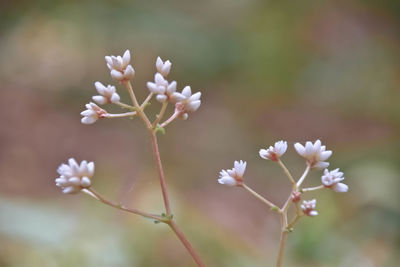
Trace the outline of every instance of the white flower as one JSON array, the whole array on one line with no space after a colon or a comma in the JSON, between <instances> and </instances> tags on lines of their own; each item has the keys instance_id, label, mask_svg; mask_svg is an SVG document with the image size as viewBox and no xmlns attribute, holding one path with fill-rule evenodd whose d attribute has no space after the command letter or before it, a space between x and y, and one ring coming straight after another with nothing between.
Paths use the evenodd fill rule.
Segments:
<instances>
[{"instance_id":1,"label":"white flower","mask_svg":"<svg viewBox=\"0 0 400 267\"><path fill-rule=\"evenodd\" d=\"M310 141L306 142L305 146L301 145L300 143L296 143L294 146L299 155L300 155L305 158L306 158L307 162L312 168L314 167L320 169L327 168L329 165L329 163L324 161L326 160L332 155L332 151L328 150L327 152L325 146L321 146L321 141L317 140L313 145Z\"/></svg>"},{"instance_id":2,"label":"white flower","mask_svg":"<svg viewBox=\"0 0 400 267\"><path fill-rule=\"evenodd\" d=\"M116 89L114 86L110 85L109 84L106 88L101 82L95 82L95 86L97 90L97 91L100 95L93 96L92 99L99 104L112 103L118 102L120 100L120 96L116 93Z\"/></svg>"},{"instance_id":3,"label":"white flower","mask_svg":"<svg viewBox=\"0 0 400 267\"><path fill-rule=\"evenodd\" d=\"M221 184L232 186L240 186L243 182L243 177L246 167L246 162L240 161L235 161L234 164L234 168L226 170L221 170L220 175L218 181Z\"/></svg>"},{"instance_id":4,"label":"white flower","mask_svg":"<svg viewBox=\"0 0 400 267\"><path fill-rule=\"evenodd\" d=\"M169 100L173 93L175 93L177 85L176 81L174 81L170 83L164 78L162 74L158 73L156 73L154 78L154 82L147 82L147 86L150 91L151 92L158 95L156 95L156 99L160 102L164 102Z\"/></svg>"},{"instance_id":5,"label":"white flower","mask_svg":"<svg viewBox=\"0 0 400 267\"><path fill-rule=\"evenodd\" d=\"M344 180L343 174L344 173L339 171L339 168L336 169L328 172L328 168L324 170L324 174L321 178L322 183L324 187L331 188L333 191L338 192L346 192L348 191L348 187L345 183L339 183Z\"/></svg>"},{"instance_id":6,"label":"white flower","mask_svg":"<svg viewBox=\"0 0 400 267\"><path fill-rule=\"evenodd\" d=\"M173 101L178 102L176 105L176 109L178 109L181 113L180 117L183 119L187 119L189 113L196 111L200 106L201 104L200 96L201 98L201 92L198 92L192 95L190 86L186 86L182 91L182 93L178 93L178 92L173 93L171 97Z\"/></svg>"},{"instance_id":7,"label":"white flower","mask_svg":"<svg viewBox=\"0 0 400 267\"><path fill-rule=\"evenodd\" d=\"M278 161L281 156L286 152L287 148L287 142L285 141L279 141L274 144L274 148L273 146L271 146L267 149L260 149L259 153L260 157L274 161Z\"/></svg>"},{"instance_id":8,"label":"white flower","mask_svg":"<svg viewBox=\"0 0 400 267\"><path fill-rule=\"evenodd\" d=\"M79 166L73 157L68 160L68 164L61 164L57 171L59 174L61 176L55 179L56 185L61 188L63 193L67 194L71 194L80 192L83 188L89 188L91 184L91 179L94 174L94 169L95 167L93 162L82 161Z\"/></svg>"},{"instance_id":9,"label":"white flower","mask_svg":"<svg viewBox=\"0 0 400 267\"><path fill-rule=\"evenodd\" d=\"M110 69L110 73L113 79L114 79L121 82L129 80L133 78L135 73L134 68L130 65L129 65L131 57L130 54L129 50L126 50L121 58L121 56L105 56L105 59L107 63L108 68Z\"/></svg>"},{"instance_id":10,"label":"white flower","mask_svg":"<svg viewBox=\"0 0 400 267\"><path fill-rule=\"evenodd\" d=\"M302 209L305 215L310 216L317 216L318 214L319 213L315 210L316 204L316 199L313 199L309 201L304 200L302 206L301 204L301 209Z\"/></svg>"},{"instance_id":11,"label":"white flower","mask_svg":"<svg viewBox=\"0 0 400 267\"><path fill-rule=\"evenodd\" d=\"M107 113L106 111L98 106L94 103L90 102L90 103L85 105L86 108L88 108L80 113L83 117L80 121L84 124L92 124L98 120L100 118L104 118Z\"/></svg>"},{"instance_id":12,"label":"white flower","mask_svg":"<svg viewBox=\"0 0 400 267\"><path fill-rule=\"evenodd\" d=\"M157 71L165 77L169 74L172 64L169 60L168 60L164 62L162 60L159 56L156 61L156 67Z\"/></svg>"}]
</instances>

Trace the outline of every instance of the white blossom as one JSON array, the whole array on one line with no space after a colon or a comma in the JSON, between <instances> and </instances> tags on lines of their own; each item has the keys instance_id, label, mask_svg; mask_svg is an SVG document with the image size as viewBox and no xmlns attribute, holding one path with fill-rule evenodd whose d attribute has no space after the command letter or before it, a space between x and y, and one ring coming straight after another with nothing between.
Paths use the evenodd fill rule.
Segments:
<instances>
[{"instance_id":1,"label":"white blossom","mask_svg":"<svg viewBox=\"0 0 400 267\"><path fill-rule=\"evenodd\" d=\"M321 178L322 183L324 187L331 188L333 191L338 192L347 192L349 187L345 184L340 182L344 180L343 174L344 173L339 171L339 168L336 169L328 172L328 168L324 170L324 173Z\"/></svg>"},{"instance_id":2,"label":"white blossom","mask_svg":"<svg viewBox=\"0 0 400 267\"><path fill-rule=\"evenodd\" d=\"M313 199L309 201L304 200L302 206L301 204L301 209L302 209L305 215L310 216L317 216L318 214L319 213L315 210L316 204L316 199Z\"/></svg>"},{"instance_id":3,"label":"white blossom","mask_svg":"<svg viewBox=\"0 0 400 267\"><path fill-rule=\"evenodd\" d=\"M320 169L327 168L329 165L329 163L324 161L326 160L332 155L332 151L328 150L326 152L326 146L321 146L321 141L317 140L314 144L308 140L304 146L297 142L294 146L299 155L300 155L305 158L306 158L307 162L310 166L310 167L314 167Z\"/></svg>"},{"instance_id":4,"label":"white blossom","mask_svg":"<svg viewBox=\"0 0 400 267\"><path fill-rule=\"evenodd\" d=\"M220 171L220 175L218 181L221 184L232 186L240 186L243 182L243 177L246 167L246 163L241 160L239 161L235 161L234 164L234 168L226 170L222 170Z\"/></svg>"},{"instance_id":5,"label":"white blossom","mask_svg":"<svg viewBox=\"0 0 400 267\"><path fill-rule=\"evenodd\" d=\"M80 113L83 117L80 121L84 124L92 124L98 120L99 118L103 118L107 113L106 111L95 104L96 103L91 102L90 103L85 105L86 108L88 108Z\"/></svg>"},{"instance_id":6,"label":"white blossom","mask_svg":"<svg viewBox=\"0 0 400 267\"><path fill-rule=\"evenodd\" d=\"M116 94L116 90L115 86L109 85L106 87L100 82L95 82L95 86L97 91L100 95L93 96L92 99L99 104L114 103L119 101L120 99L120 97L117 92Z\"/></svg>"},{"instance_id":7,"label":"white blossom","mask_svg":"<svg viewBox=\"0 0 400 267\"><path fill-rule=\"evenodd\" d=\"M133 68L129 63L131 58L129 50L126 50L121 58L121 56L105 56L105 59L107 63L107 67L110 69L110 73L113 79L114 79L121 82L129 80L133 78L135 73L134 69Z\"/></svg>"},{"instance_id":8,"label":"white blossom","mask_svg":"<svg viewBox=\"0 0 400 267\"><path fill-rule=\"evenodd\" d=\"M154 82L147 82L147 86L150 91L151 92L155 94L156 94L156 99L160 102L164 102L170 100L171 96L175 93L177 85L176 81L174 81L170 83L164 78L162 74L158 73L156 73L154 78Z\"/></svg>"},{"instance_id":9,"label":"white blossom","mask_svg":"<svg viewBox=\"0 0 400 267\"><path fill-rule=\"evenodd\" d=\"M169 60L168 60L164 62L162 60L159 56L156 61L156 68L159 73L163 76L165 77L169 74L172 64Z\"/></svg>"},{"instance_id":10,"label":"white blossom","mask_svg":"<svg viewBox=\"0 0 400 267\"><path fill-rule=\"evenodd\" d=\"M182 93L178 93L178 92L173 93L171 97L173 101L178 102L176 105L176 109L178 109L181 113L180 117L183 119L187 119L188 115L188 113L194 112L200 107L201 103L200 96L201 98L201 92L198 92L192 95L190 86L186 86L182 91Z\"/></svg>"},{"instance_id":11,"label":"white blossom","mask_svg":"<svg viewBox=\"0 0 400 267\"><path fill-rule=\"evenodd\" d=\"M61 188L63 193L67 194L71 194L80 192L83 188L89 188L91 184L91 179L94 174L94 169L95 167L93 162L81 161L80 165L72 158L68 159L68 164L64 164L64 163L60 165L57 171L59 174L61 176L55 179L56 185Z\"/></svg>"},{"instance_id":12,"label":"white blossom","mask_svg":"<svg viewBox=\"0 0 400 267\"><path fill-rule=\"evenodd\" d=\"M274 146L271 146L267 149L260 149L259 153L260 157L274 161L278 161L281 156L286 152L287 148L287 142L285 141L277 141L279 142L275 142Z\"/></svg>"}]
</instances>

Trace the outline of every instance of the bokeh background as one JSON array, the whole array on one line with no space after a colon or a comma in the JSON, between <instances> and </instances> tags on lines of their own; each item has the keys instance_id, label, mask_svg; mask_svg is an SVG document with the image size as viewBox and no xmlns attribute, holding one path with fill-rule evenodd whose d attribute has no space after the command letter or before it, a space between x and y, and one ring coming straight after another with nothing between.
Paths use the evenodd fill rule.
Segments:
<instances>
[{"instance_id":1,"label":"bokeh background","mask_svg":"<svg viewBox=\"0 0 400 267\"><path fill-rule=\"evenodd\" d=\"M209 266L274 266L279 238L279 219L255 199L238 188L230 188L217 184L219 169L231 167L235 159L248 161L246 182L272 201L282 204L287 196L290 184L277 166L258 157L258 150L280 139L287 140L290 148L283 159L297 178L305 168L304 161L294 152L293 143L320 138L334 153L330 160L332 168L341 167L351 190L345 194L323 191L312 193L306 198L317 197L319 217L302 219L289 237L284 266L399 266L400 262L400 104L400 2L396 0L366 1L323 0L319 1L206 0L202 1L129 1L5 0L0 5L0 210L0 267L95 266L195 266L183 247L167 227L104 206L85 195L63 196L53 183L58 165L72 156L79 160L93 160L97 164L93 187L109 198L127 205L161 213L163 205L148 136L140 120L102 120L90 126L81 125L79 114L95 92L93 82L112 83L103 56L122 54L125 49L131 49L136 73L134 85L140 100L147 95L145 83L154 77L156 56L172 60L173 69L169 77L177 81L180 89L187 84L203 93L201 108L186 121L179 121L171 125L159 141L176 220ZM321 172L314 171L307 180L308 186L319 185ZM160 106L154 101L148 111L153 115ZM118 87L120 94L128 101L123 88Z\"/></svg>"}]
</instances>

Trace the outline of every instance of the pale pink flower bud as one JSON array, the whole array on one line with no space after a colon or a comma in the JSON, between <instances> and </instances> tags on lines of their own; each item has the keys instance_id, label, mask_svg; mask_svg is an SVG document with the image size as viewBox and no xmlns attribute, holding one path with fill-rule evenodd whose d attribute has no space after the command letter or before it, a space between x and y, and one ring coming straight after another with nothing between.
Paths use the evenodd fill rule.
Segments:
<instances>
[{"instance_id":1,"label":"pale pink flower bud","mask_svg":"<svg viewBox=\"0 0 400 267\"><path fill-rule=\"evenodd\" d=\"M275 143L274 146L271 146L267 149L260 149L259 154L262 158L274 161L278 161L281 156L286 152L287 148L287 142L285 141L279 141Z\"/></svg>"},{"instance_id":2,"label":"pale pink flower bud","mask_svg":"<svg viewBox=\"0 0 400 267\"><path fill-rule=\"evenodd\" d=\"M316 199L313 199L309 201L304 200L302 206L301 204L301 209L302 209L305 215L310 216L317 216L318 214L319 213L315 210L316 204Z\"/></svg>"},{"instance_id":3,"label":"pale pink flower bud","mask_svg":"<svg viewBox=\"0 0 400 267\"><path fill-rule=\"evenodd\" d=\"M324 169L324 173L321 178L322 183L324 187L329 188L336 192L346 192L348 191L348 187L345 183L339 183L344 180L343 174L344 173L339 171L339 168L336 169L328 172L328 169Z\"/></svg>"},{"instance_id":4,"label":"pale pink flower bud","mask_svg":"<svg viewBox=\"0 0 400 267\"><path fill-rule=\"evenodd\" d=\"M88 162L84 160L79 164L72 158L68 159L68 164L61 164L57 171L59 174L61 176L55 179L56 185L61 188L63 193L68 194L72 194L80 192L83 188L89 188L91 185L91 179L94 174L94 169L95 167L93 162Z\"/></svg>"},{"instance_id":5,"label":"pale pink flower bud","mask_svg":"<svg viewBox=\"0 0 400 267\"><path fill-rule=\"evenodd\" d=\"M301 145L300 143L296 143L294 146L299 155L300 155L305 158L310 167L315 168L321 169L325 168L329 166L329 163L324 161L326 160L332 155L332 151L328 150L327 152L325 146L321 146L321 141L317 140L314 144L310 141L306 142L305 146Z\"/></svg>"},{"instance_id":6,"label":"pale pink flower bud","mask_svg":"<svg viewBox=\"0 0 400 267\"><path fill-rule=\"evenodd\" d=\"M235 161L234 164L234 168L226 170L221 170L220 175L218 181L221 184L232 186L239 186L243 184L243 177L246 167L246 162L240 161Z\"/></svg>"}]
</instances>

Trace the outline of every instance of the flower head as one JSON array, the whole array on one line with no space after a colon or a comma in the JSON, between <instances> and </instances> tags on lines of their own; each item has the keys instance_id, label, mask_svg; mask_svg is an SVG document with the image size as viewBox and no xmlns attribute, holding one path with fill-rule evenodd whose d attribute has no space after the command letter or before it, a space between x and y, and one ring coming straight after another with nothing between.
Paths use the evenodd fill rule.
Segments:
<instances>
[{"instance_id":1,"label":"flower head","mask_svg":"<svg viewBox=\"0 0 400 267\"><path fill-rule=\"evenodd\" d=\"M159 56L156 61L156 68L159 73L163 76L165 77L169 74L172 64L169 60L168 60L164 62L162 60Z\"/></svg>"},{"instance_id":2,"label":"flower head","mask_svg":"<svg viewBox=\"0 0 400 267\"><path fill-rule=\"evenodd\" d=\"M302 209L305 215L310 216L317 216L318 214L319 213L315 210L316 204L316 199L313 199L309 201L304 200L302 206L301 204L301 209Z\"/></svg>"},{"instance_id":3,"label":"flower head","mask_svg":"<svg viewBox=\"0 0 400 267\"><path fill-rule=\"evenodd\" d=\"M218 181L221 184L232 186L240 186L243 182L243 177L246 167L246 162L240 161L235 161L234 164L234 168L226 170L221 170L220 175Z\"/></svg>"},{"instance_id":4,"label":"flower head","mask_svg":"<svg viewBox=\"0 0 400 267\"><path fill-rule=\"evenodd\" d=\"M158 73L156 73L154 78L154 82L148 82L147 85L148 89L153 93L156 94L156 99L160 102L164 102L170 100L170 99L172 95L176 90L177 85L176 81L174 81L170 83L164 78L162 74Z\"/></svg>"},{"instance_id":5,"label":"flower head","mask_svg":"<svg viewBox=\"0 0 400 267\"><path fill-rule=\"evenodd\" d=\"M94 174L94 167L95 167L93 162L81 161L80 165L72 158L68 159L68 164L64 164L64 163L60 165L57 171L59 174L61 176L55 179L56 185L61 188L63 193L67 194L71 194L80 192L83 188L89 188L91 184L91 179Z\"/></svg>"},{"instance_id":6,"label":"flower head","mask_svg":"<svg viewBox=\"0 0 400 267\"><path fill-rule=\"evenodd\" d=\"M324 173L321 178L322 184L327 188L331 188L333 191L338 192L346 192L348 191L348 187L345 183L339 183L344 180L343 174L344 173L339 171L339 168L336 169L328 172L328 168L324 170Z\"/></svg>"},{"instance_id":7,"label":"flower head","mask_svg":"<svg viewBox=\"0 0 400 267\"><path fill-rule=\"evenodd\" d=\"M172 94L172 97L173 101L177 102L176 105L176 109L181 113L180 117L183 119L187 119L188 115L188 113L190 113L194 112L200 107L201 103L200 96L201 98L201 92L198 92L192 95L191 88L190 86L186 86L182 91L182 93L180 93L176 92Z\"/></svg>"},{"instance_id":8,"label":"flower head","mask_svg":"<svg viewBox=\"0 0 400 267\"><path fill-rule=\"evenodd\" d=\"M120 99L120 97L117 92L116 94L116 90L115 86L109 85L106 87L100 82L95 82L95 86L97 91L100 95L93 96L92 98L95 102L99 104L112 103L118 102Z\"/></svg>"},{"instance_id":9,"label":"flower head","mask_svg":"<svg viewBox=\"0 0 400 267\"><path fill-rule=\"evenodd\" d=\"M94 103L90 102L90 103L85 105L86 108L88 108L80 113L83 117L80 121L84 124L92 124L98 120L100 118L104 118L107 113L106 111L98 106Z\"/></svg>"},{"instance_id":10,"label":"flower head","mask_svg":"<svg viewBox=\"0 0 400 267\"><path fill-rule=\"evenodd\" d=\"M121 82L129 80L133 78L135 73L134 68L130 65L129 65L131 57L130 54L129 50L126 50L121 58L121 56L106 56L105 59L107 63L107 67L110 69L110 73L113 79L114 79Z\"/></svg>"},{"instance_id":11,"label":"flower head","mask_svg":"<svg viewBox=\"0 0 400 267\"><path fill-rule=\"evenodd\" d=\"M321 169L329 167L329 163L324 161L326 160L332 155L332 151L328 150L327 152L326 150L326 146L321 146L321 141L317 140L314 144L308 140L304 146L297 142L294 146L299 155L307 159L307 163L311 166L309 167Z\"/></svg>"},{"instance_id":12,"label":"flower head","mask_svg":"<svg viewBox=\"0 0 400 267\"><path fill-rule=\"evenodd\" d=\"M274 146L271 146L267 149L260 149L259 153L260 157L274 161L278 161L281 156L286 152L287 148L287 142L285 141L279 141L275 143Z\"/></svg>"}]
</instances>

